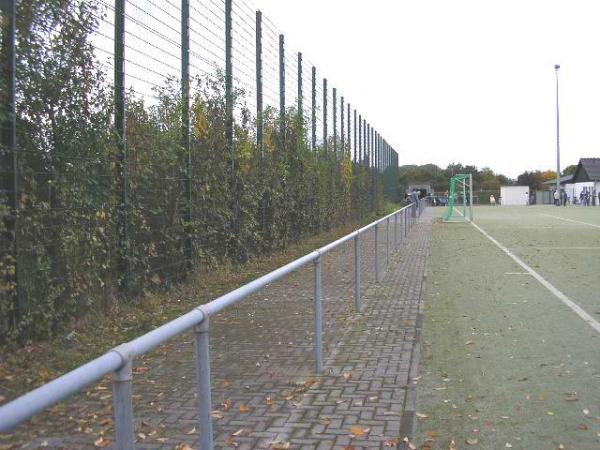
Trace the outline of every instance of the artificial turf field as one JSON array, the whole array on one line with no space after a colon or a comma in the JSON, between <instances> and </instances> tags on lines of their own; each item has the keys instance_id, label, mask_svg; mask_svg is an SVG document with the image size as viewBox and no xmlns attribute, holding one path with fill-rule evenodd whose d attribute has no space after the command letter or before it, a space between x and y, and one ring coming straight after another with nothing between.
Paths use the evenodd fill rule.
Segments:
<instances>
[{"instance_id":1,"label":"artificial turf field","mask_svg":"<svg viewBox=\"0 0 600 450\"><path fill-rule=\"evenodd\" d=\"M587 322L471 224L435 221L423 309L424 323L421 340L420 376L417 380L417 424L413 443L424 449L448 449L453 440L457 448L502 449L600 449L600 333L597 329L600 321L600 207L504 207L474 207L474 222L575 304L592 320ZM436 208L436 214L440 217L444 209Z\"/></svg>"}]
</instances>

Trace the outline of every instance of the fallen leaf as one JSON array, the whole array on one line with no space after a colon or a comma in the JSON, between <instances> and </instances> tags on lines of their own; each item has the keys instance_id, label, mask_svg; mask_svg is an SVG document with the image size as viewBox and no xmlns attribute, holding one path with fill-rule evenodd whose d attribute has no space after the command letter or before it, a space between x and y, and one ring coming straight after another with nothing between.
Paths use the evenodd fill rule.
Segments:
<instances>
[{"instance_id":1,"label":"fallen leaf","mask_svg":"<svg viewBox=\"0 0 600 450\"><path fill-rule=\"evenodd\" d=\"M194 426L194 428L187 432L186 434L188 435L192 435L196 433L196 429Z\"/></svg>"},{"instance_id":2,"label":"fallen leaf","mask_svg":"<svg viewBox=\"0 0 600 450\"><path fill-rule=\"evenodd\" d=\"M110 445L111 443L110 441L106 440L102 437L99 437L98 439L94 441L94 446L98 447L99 448L104 448Z\"/></svg>"},{"instance_id":3,"label":"fallen leaf","mask_svg":"<svg viewBox=\"0 0 600 450\"><path fill-rule=\"evenodd\" d=\"M352 373L350 372L344 372L343 375L344 379L347 381L352 379Z\"/></svg>"},{"instance_id":4,"label":"fallen leaf","mask_svg":"<svg viewBox=\"0 0 600 450\"><path fill-rule=\"evenodd\" d=\"M429 439L434 440L437 436L437 432L433 431L427 431L426 434L427 435Z\"/></svg>"},{"instance_id":5,"label":"fallen leaf","mask_svg":"<svg viewBox=\"0 0 600 450\"><path fill-rule=\"evenodd\" d=\"M513 447L512 444L511 444L507 442L505 445L506 448L511 448Z\"/></svg>"},{"instance_id":6,"label":"fallen leaf","mask_svg":"<svg viewBox=\"0 0 600 450\"><path fill-rule=\"evenodd\" d=\"M450 444L449 445L449 450L457 450L457 448L456 444L454 440L451 440Z\"/></svg>"},{"instance_id":7,"label":"fallen leaf","mask_svg":"<svg viewBox=\"0 0 600 450\"><path fill-rule=\"evenodd\" d=\"M142 366L134 368L132 372L135 374L140 374L147 373L150 369L149 367Z\"/></svg>"},{"instance_id":8,"label":"fallen leaf","mask_svg":"<svg viewBox=\"0 0 600 450\"><path fill-rule=\"evenodd\" d=\"M232 383L230 380L225 379L224 381L223 379L223 388L227 388L231 387Z\"/></svg>"},{"instance_id":9,"label":"fallen leaf","mask_svg":"<svg viewBox=\"0 0 600 450\"><path fill-rule=\"evenodd\" d=\"M323 425L329 425L331 423L331 419L328 418L324 416L321 416L319 419L319 423Z\"/></svg>"},{"instance_id":10,"label":"fallen leaf","mask_svg":"<svg viewBox=\"0 0 600 450\"><path fill-rule=\"evenodd\" d=\"M579 425L579 429L582 431L586 431L588 430L588 426L585 424L583 423Z\"/></svg>"},{"instance_id":11,"label":"fallen leaf","mask_svg":"<svg viewBox=\"0 0 600 450\"><path fill-rule=\"evenodd\" d=\"M239 412L242 413L248 413L252 411L252 408L244 404L241 404L239 407Z\"/></svg>"},{"instance_id":12,"label":"fallen leaf","mask_svg":"<svg viewBox=\"0 0 600 450\"><path fill-rule=\"evenodd\" d=\"M550 411L549 412L548 410L547 415L552 416L554 416L554 412Z\"/></svg>"},{"instance_id":13,"label":"fallen leaf","mask_svg":"<svg viewBox=\"0 0 600 450\"><path fill-rule=\"evenodd\" d=\"M428 418L428 415L426 414L421 413L417 412L414 414L420 419L424 419Z\"/></svg>"},{"instance_id":14,"label":"fallen leaf","mask_svg":"<svg viewBox=\"0 0 600 450\"><path fill-rule=\"evenodd\" d=\"M211 414L212 418L217 419L222 419L224 417L220 410L215 410L211 412Z\"/></svg>"},{"instance_id":15,"label":"fallen leaf","mask_svg":"<svg viewBox=\"0 0 600 450\"><path fill-rule=\"evenodd\" d=\"M176 450L192 450L194 449L187 444L185 443L183 444L181 444L176 447ZM163 442L167 439L156 439Z\"/></svg>"},{"instance_id":16,"label":"fallen leaf","mask_svg":"<svg viewBox=\"0 0 600 450\"><path fill-rule=\"evenodd\" d=\"M230 409L232 405L232 402L229 398L221 403L221 406L224 411L226 411Z\"/></svg>"},{"instance_id":17,"label":"fallen leaf","mask_svg":"<svg viewBox=\"0 0 600 450\"><path fill-rule=\"evenodd\" d=\"M235 432L230 435L236 437L238 436L241 436L245 431L246 430L242 428L240 429Z\"/></svg>"},{"instance_id":18,"label":"fallen leaf","mask_svg":"<svg viewBox=\"0 0 600 450\"><path fill-rule=\"evenodd\" d=\"M479 442L477 438L473 438L471 439L466 439L466 444L471 445L477 445Z\"/></svg>"},{"instance_id":19,"label":"fallen leaf","mask_svg":"<svg viewBox=\"0 0 600 450\"><path fill-rule=\"evenodd\" d=\"M384 441L384 446L387 447L397 447L399 442L397 439L389 439Z\"/></svg>"},{"instance_id":20,"label":"fallen leaf","mask_svg":"<svg viewBox=\"0 0 600 450\"><path fill-rule=\"evenodd\" d=\"M370 431L370 428L364 428L359 426L355 426L350 428L350 434L355 436L356 437L363 437L368 435Z\"/></svg>"},{"instance_id":21,"label":"fallen leaf","mask_svg":"<svg viewBox=\"0 0 600 450\"><path fill-rule=\"evenodd\" d=\"M286 442L276 441L270 443L270 450L288 450L290 447L290 442Z\"/></svg>"},{"instance_id":22,"label":"fallen leaf","mask_svg":"<svg viewBox=\"0 0 600 450\"><path fill-rule=\"evenodd\" d=\"M585 416L589 415L590 411L587 409L583 409L582 411L584 415L587 415Z\"/></svg>"},{"instance_id":23,"label":"fallen leaf","mask_svg":"<svg viewBox=\"0 0 600 450\"><path fill-rule=\"evenodd\" d=\"M145 440L147 436L143 433L138 433L138 437L143 440Z\"/></svg>"},{"instance_id":24,"label":"fallen leaf","mask_svg":"<svg viewBox=\"0 0 600 450\"><path fill-rule=\"evenodd\" d=\"M230 436L225 440L225 444L230 447L237 448L239 445L232 436Z\"/></svg>"},{"instance_id":25,"label":"fallen leaf","mask_svg":"<svg viewBox=\"0 0 600 450\"><path fill-rule=\"evenodd\" d=\"M473 345L475 343L474 340L469 340L464 344L467 345Z\"/></svg>"}]
</instances>

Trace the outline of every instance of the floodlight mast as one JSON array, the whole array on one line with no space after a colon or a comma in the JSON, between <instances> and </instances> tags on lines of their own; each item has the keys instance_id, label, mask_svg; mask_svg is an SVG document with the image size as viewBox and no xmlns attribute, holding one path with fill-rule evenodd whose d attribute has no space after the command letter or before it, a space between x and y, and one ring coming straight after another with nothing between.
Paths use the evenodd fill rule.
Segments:
<instances>
[{"instance_id":1,"label":"floodlight mast","mask_svg":"<svg viewBox=\"0 0 600 450\"><path fill-rule=\"evenodd\" d=\"M558 72L560 68L560 64L555 64L556 86L556 156L557 160L556 181L556 191L560 193L560 151L559 128L559 83Z\"/></svg>"}]
</instances>

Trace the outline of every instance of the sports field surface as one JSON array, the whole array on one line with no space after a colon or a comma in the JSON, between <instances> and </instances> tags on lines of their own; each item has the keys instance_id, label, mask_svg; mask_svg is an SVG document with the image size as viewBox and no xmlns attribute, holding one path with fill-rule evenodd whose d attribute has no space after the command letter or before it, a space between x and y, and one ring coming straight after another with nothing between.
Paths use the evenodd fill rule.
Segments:
<instances>
[{"instance_id":1,"label":"sports field surface","mask_svg":"<svg viewBox=\"0 0 600 450\"><path fill-rule=\"evenodd\" d=\"M600 449L600 208L539 206L531 207L482 207L474 207L474 225L466 223L444 223L439 220L434 224L431 255L426 283L420 369L417 385L417 421L414 443L421 449L449 449L453 440L456 448L501 449Z\"/></svg>"}]
</instances>

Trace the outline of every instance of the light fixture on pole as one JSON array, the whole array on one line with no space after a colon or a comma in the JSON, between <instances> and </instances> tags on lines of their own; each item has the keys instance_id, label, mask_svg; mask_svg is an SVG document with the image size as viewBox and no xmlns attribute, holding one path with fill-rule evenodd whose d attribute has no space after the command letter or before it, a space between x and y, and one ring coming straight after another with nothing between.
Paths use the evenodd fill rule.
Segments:
<instances>
[{"instance_id":1,"label":"light fixture on pole","mask_svg":"<svg viewBox=\"0 0 600 450\"><path fill-rule=\"evenodd\" d=\"M561 66L555 63L556 85L556 159L556 190L560 195L560 155L559 122L559 95L558 72Z\"/></svg>"}]
</instances>

